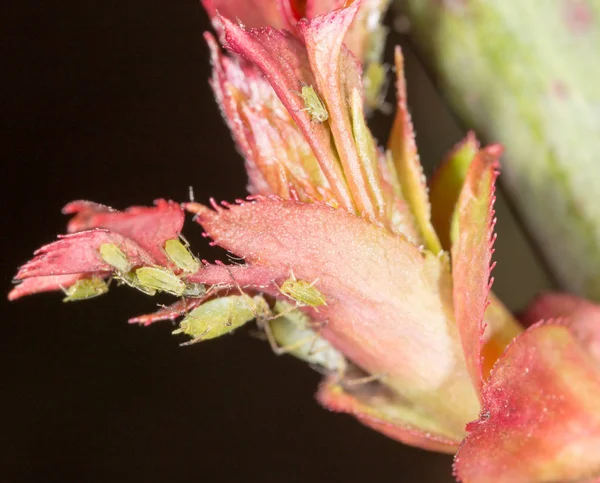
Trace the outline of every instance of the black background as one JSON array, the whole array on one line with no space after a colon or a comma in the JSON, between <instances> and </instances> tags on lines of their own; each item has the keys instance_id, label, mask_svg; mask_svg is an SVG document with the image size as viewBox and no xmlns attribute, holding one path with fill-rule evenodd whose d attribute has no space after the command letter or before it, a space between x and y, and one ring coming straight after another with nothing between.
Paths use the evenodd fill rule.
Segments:
<instances>
[{"instance_id":1,"label":"black background","mask_svg":"<svg viewBox=\"0 0 600 483\"><path fill-rule=\"evenodd\" d=\"M347 416L329 414L312 399L320 376L292 358L274 356L265 344L244 333L188 348L179 348L169 322L145 328L126 324L127 317L154 310L154 300L119 288L103 298L63 305L60 294L44 294L3 305L0 326L1 410L0 482L227 481L403 481L408 482L449 481L451 458L407 448L365 428ZM245 172L208 87L209 67L202 32L210 27L205 14L196 0L46 1L37 3L11 0L1 8L2 158L2 291L7 292L16 267L31 257L32 251L64 230L66 218L59 213L65 202L87 198L121 208L163 197L184 201L190 184L201 202L213 197L232 200L245 194ZM458 138L457 132L440 132L435 120L421 118L415 112L424 159L436 158ZM184 232L202 258L216 258L190 222ZM426 111L430 99L420 94L420 82L411 81L409 54L409 90ZM384 133L391 119L378 115L376 134Z\"/></svg>"}]
</instances>

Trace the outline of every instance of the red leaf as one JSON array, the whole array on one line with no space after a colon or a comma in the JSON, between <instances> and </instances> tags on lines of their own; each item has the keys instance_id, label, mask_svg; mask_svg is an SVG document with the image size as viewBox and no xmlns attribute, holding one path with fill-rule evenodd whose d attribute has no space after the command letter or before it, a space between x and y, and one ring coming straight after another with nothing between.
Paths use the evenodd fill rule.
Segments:
<instances>
[{"instance_id":1,"label":"red leaf","mask_svg":"<svg viewBox=\"0 0 600 483\"><path fill-rule=\"evenodd\" d=\"M582 482L600 477L600 411L598 405L600 398L600 370L591 357L582 349L573 332L566 326L553 323L535 325L515 339L495 366L482 392L483 407L479 420L467 426L470 433L460 448L455 461L455 472L462 483L505 483Z\"/></svg>"},{"instance_id":2,"label":"red leaf","mask_svg":"<svg viewBox=\"0 0 600 483\"><path fill-rule=\"evenodd\" d=\"M57 241L42 247L34 253L35 257L20 268L15 278L20 279L61 275L106 272L112 272L114 268L103 261L99 253L99 248L101 244L109 243L117 245L133 266L146 265L153 265L154 261L150 254L132 241L118 234L101 229L95 229L62 236Z\"/></svg>"},{"instance_id":3,"label":"red leaf","mask_svg":"<svg viewBox=\"0 0 600 483\"><path fill-rule=\"evenodd\" d=\"M24 280L11 290L8 296L8 300L12 301L24 296L50 291L60 290L62 288L68 288L79 280L85 278L90 274L71 274L67 275L47 276L29 278Z\"/></svg>"},{"instance_id":4,"label":"red leaf","mask_svg":"<svg viewBox=\"0 0 600 483\"><path fill-rule=\"evenodd\" d=\"M156 206L152 207L133 206L122 212L113 209L106 206L87 201L75 201L70 203L63 208L63 214L76 214L67 226L70 233L95 228L102 228L119 234L132 240L149 253L156 263L163 265L170 265L163 251L166 240L178 238L184 223L184 214L180 205L172 201L167 201L160 199L155 202Z\"/></svg>"}]
</instances>

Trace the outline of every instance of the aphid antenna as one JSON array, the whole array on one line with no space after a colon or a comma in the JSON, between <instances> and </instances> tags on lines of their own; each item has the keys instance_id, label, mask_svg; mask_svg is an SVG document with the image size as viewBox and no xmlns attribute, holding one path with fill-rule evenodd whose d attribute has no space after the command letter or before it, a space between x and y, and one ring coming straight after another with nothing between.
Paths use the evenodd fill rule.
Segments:
<instances>
[{"instance_id":1,"label":"aphid antenna","mask_svg":"<svg viewBox=\"0 0 600 483\"><path fill-rule=\"evenodd\" d=\"M203 336L207 334L210 330L209 326L203 333L196 337L188 341L179 344L180 347L189 346L195 344L202 341L203 340Z\"/></svg>"},{"instance_id":2,"label":"aphid antenna","mask_svg":"<svg viewBox=\"0 0 600 483\"><path fill-rule=\"evenodd\" d=\"M181 241L182 241L185 246L189 248L190 247L190 243L189 242L184 236L182 233L179 233L178 236Z\"/></svg>"},{"instance_id":3,"label":"aphid antenna","mask_svg":"<svg viewBox=\"0 0 600 483\"><path fill-rule=\"evenodd\" d=\"M190 185L188 188L188 194L189 200L191 203L195 203L195 195L193 186Z\"/></svg>"}]
</instances>

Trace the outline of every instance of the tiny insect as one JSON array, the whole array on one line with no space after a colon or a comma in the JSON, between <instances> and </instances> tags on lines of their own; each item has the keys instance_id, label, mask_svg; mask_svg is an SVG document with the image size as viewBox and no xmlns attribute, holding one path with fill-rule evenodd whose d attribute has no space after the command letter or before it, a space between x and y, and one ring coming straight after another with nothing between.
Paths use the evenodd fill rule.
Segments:
<instances>
[{"instance_id":1,"label":"tiny insect","mask_svg":"<svg viewBox=\"0 0 600 483\"><path fill-rule=\"evenodd\" d=\"M130 271L132 267L126 255L122 252L118 246L112 243L105 243L100 245L99 250L100 255L103 261L110 265L114 268L123 273L126 273Z\"/></svg>"},{"instance_id":2,"label":"tiny insect","mask_svg":"<svg viewBox=\"0 0 600 483\"><path fill-rule=\"evenodd\" d=\"M318 280L313 281L312 283L302 280L297 280L293 272L291 272L291 277L282 284L279 288L280 292L296 302L300 305L315 307L326 305L326 300L324 295L314 286Z\"/></svg>"},{"instance_id":3,"label":"tiny insect","mask_svg":"<svg viewBox=\"0 0 600 483\"><path fill-rule=\"evenodd\" d=\"M326 121L329 117L328 112L323 102L312 86L307 85L303 85L300 94L304 102L305 107L303 110L307 111L310 116L312 121L319 123Z\"/></svg>"},{"instance_id":4,"label":"tiny insect","mask_svg":"<svg viewBox=\"0 0 600 483\"><path fill-rule=\"evenodd\" d=\"M271 319L265 329L270 342L273 349L276 354L283 354L288 353L306 362L323 368L329 372L336 373L341 380L346 370L347 364L345 357L326 340L319 335L311 326L310 318L304 313L287 303L277 301L275 307L275 313L282 314ZM269 329L271 333L272 339L270 338Z\"/></svg>"},{"instance_id":5,"label":"tiny insect","mask_svg":"<svg viewBox=\"0 0 600 483\"><path fill-rule=\"evenodd\" d=\"M156 267L141 267L134 271L138 282L141 286L151 289L166 292L178 296L182 296L186 289L186 284L179 278L170 271Z\"/></svg>"},{"instance_id":6,"label":"tiny insect","mask_svg":"<svg viewBox=\"0 0 600 483\"><path fill-rule=\"evenodd\" d=\"M194 338L184 345L215 338L228 333L254 319L259 311L265 310L266 302L262 297L258 296L252 298L244 296L227 296L211 300L194 309L181 321L179 329L175 330L173 334L183 333Z\"/></svg>"},{"instance_id":7,"label":"tiny insect","mask_svg":"<svg viewBox=\"0 0 600 483\"><path fill-rule=\"evenodd\" d=\"M171 239L166 241L164 248L169 259L180 269L186 272L195 273L200 269L200 263L197 258L193 256L188 247L187 244L185 246L179 239Z\"/></svg>"},{"instance_id":8,"label":"tiny insect","mask_svg":"<svg viewBox=\"0 0 600 483\"><path fill-rule=\"evenodd\" d=\"M144 293L148 295L153 296L156 294L156 290L152 288L142 285L138 280L134 272L126 272L124 273L118 273L114 278L119 282L123 283Z\"/></svg>"},{"instance_id":9,"label":"tiny insect","mask_svg":"<svg viewBox=\"0 0 600 483\"><path fill-rule=\"evenodd\" d=\"M65 289L64 292L66 296L63 300L63 302L69 302L93 298L104 294L108 292L108 285L104 280L98 277L91 277L93 278L79 280L74 284Z\"/></svg>"}]
</instances>

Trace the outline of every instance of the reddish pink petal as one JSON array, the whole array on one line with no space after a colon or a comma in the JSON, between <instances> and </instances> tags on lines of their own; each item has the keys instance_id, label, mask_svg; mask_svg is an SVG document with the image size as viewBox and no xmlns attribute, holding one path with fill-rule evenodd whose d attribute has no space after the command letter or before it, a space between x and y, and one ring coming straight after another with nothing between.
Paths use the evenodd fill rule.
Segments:
<instances>
[{"instance_id":1,"label":"reddish pink petal","mask_svg":"<svg viewBox=\"0 0 600 483\"><path fill-rule=\"evenodd\" d=\"M184 223L184 214L179 204L159 199L154 207L130 207L125 212L120 212L106 206L87 201L75 201L65 206L63 213L75 215L68 225L69 233L96 228L103 228L119 234L134 241L151 255L155 262L162 265L170 265L163 251L166 240L178 238Z\"/></svg>"},{"instance_id":2,"label":"reddish pink petal","mask_svg":"<svg viewBox=\"0 0 600 483\"><path fill-rule=\"evenodd\" d=\"M575 296L562 293L545 293L538 297L520 318L527 324L531 324L552 318L564 318L568 320L570 327L582 345L595 360L600 362L600 306Z\"/></svg>"},{"instance_id":3,"label":"reddish pink petal","mask_svg":"<svg viewBox=\"0 0 600 483\"><path fill-rule=\"evenodd\" d=\"M493 232L495 222L493 209L495 184L497 173L500 150L493 146L479 152L469 169L455 209L456 238L453 242L451 254L452 258L454 314L459 330L468 368L475 386L479 393L482 385L482 361L481 352L484 330L483 319L487 307L491 283L490 279L491 267L492 246L495 238Z\"/></svg>"},{"instance_id":4,"label":"reddish pink petal","mask_svg":"<svg viewBox=\"0 0 600 483\"><path fill-rule=\"evenodd\" d=\"M417 248L400 236L396 236L342 210L335 210L321 204L308 204L271 198L213 210L197 207L198 220L218 245L245 259L250 274L257 269L265 271L261 283L274 290L290 277L291 269L299 280L317 281L315 287L325 295L328 303L314 315L327 323L322 333L333 345L370 374L385 374L387 383L404 396L439 417L457 437L462 437L465 422L477 414L478 403L466 370L453 320L447 318L446 293L449 288L448 275L436 257L424 258ZM194 280L209 282L200 269ZM243 288L245 282L237 280Z\"/></svg>"},{"instance_id":5,"label":"reddish pink petal","mask_svg":"<svg viewBox=\"0 0 600 483\"><path fill-rule=\"evenodd\" d=\"M317 89L326 105L329 113L329 124L344 172L358 211L373 220L382 218L382 207L377 205L375 198L378 188L377 176L374 172L374 162L364 162L359 153L357 143L353 135L353 123L351 110L352 96L357 96L362 106L361 69L359 63L342 43L357 13L361 2L354 2L350 7L338 10L326 15L319 16L310 21L304 20L299 22L298 27L303 36Z\"/></svg>"},{"instance_id":6,"label":"reddish pink petal","mask_svg":"<svg viewBox=\"0 0 600 483\"><path fill-rule=\"evenodd\" d=\"M410 206L425 245L432 253L437 254L442 249L436 233L431 223L431 210L424 176L417 149L414 130L406 101L406 88L404 74L404 63L401 51L398 46L395 51L395 60L397 80L397 111L388 144L388 148L391 154L404 197Z\"/></svg>"},{"instance_id":7,"label":"reddish pink petal","mask_svg":"<svg viewBox=\"0 0 600 483\"><path fill-rule=\"evenodd\" d=\"M401 401L397 400L382 385L372 384L356 387L354 393L350 393L334 381L327 381L321 385L316 398L323 406L332 411L351 414L363 424L391 438L406 444L437 452L455 453L460 442L442 434L438 434L439 429L435 423L420 415L412 408L406 407Z\"/></svg>"},{"instance_id":8,"label":"reddish pink petal","mask_svg":"<svg viewBox=\"0 0 600 483\"><path fill-rule=\"evenodd\" d=\"M325 123L313 122L306 110L300 93L303 85L315 85L305 49L301 42L285 31L279 31L269 28L247 30L224 17L221 20L228 48L255 65L262 71L310 145L340 205L349 210L354 211L352 198L344 177L331 137L330 132Z\"/></svg>"},{"instance_id":9,"label":"reddish pink petal","mask_svg":"<svg viewBox=\"0 0 600 483\"><path fill-rule=\"evenodd\" d=\"M216 18L218 14L231 19L237 19L249 28L266 27L282 28L286 26L276 0L202 0L203 6L213 21L214 26L218 31L220 25Z\"/></svg>"},{"instance_id":10,"label":"reddish pink petal","mask_svg":"<svg viewBox=\"0 0 600 483\"><path fill-rule=\"evenodd\" d=\"M71 274L69 275L48 276L38 277L34 277L26 279L21 282L14 288L10 292L8 296L8 300L12 301L24 296L50 291L60 290L62 288L68 288L79 280L86 277L89 274Z\"/></svg>"},{"instance_id":11,"label":"reddish pink petal","mask_svg":"<svg viewBox=\"0 0 600 483\"><path fill-rule=\"evenodd\" d=\"M34 253L35 257L20 268L16 279L62 275L104 272L112 272L113 268L103 261L99 253L99 246L105 243L111 243L117 245L128 258L132 265L150 265L154 264L153 258L137 244L119 234L100 229L95 229L62 236L57 241L42 247Z\"/></svg>"},{"instance_id":12,"label":"reddish pink petal","mask_svg":"<svg viewBox=\"0 0 600 483\"><path fill-rule=\"evenodd\" d=\"M573 332L567 326L538 324L526 331L513 342L495 366L482 392L483 408L479 420L467 426L470 433L460 448L455 461L455 472L462 483L525 483L598 481L600 473L600 370L587 353L582 349Z\"/></svg>"}]
</instances>

